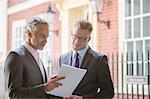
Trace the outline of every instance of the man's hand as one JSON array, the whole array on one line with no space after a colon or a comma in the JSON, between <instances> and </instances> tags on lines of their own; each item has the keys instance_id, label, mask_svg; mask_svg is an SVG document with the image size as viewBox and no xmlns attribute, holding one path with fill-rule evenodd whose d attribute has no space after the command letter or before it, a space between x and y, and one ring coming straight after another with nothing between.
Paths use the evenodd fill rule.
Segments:
<instances>
[{"instance_id":1,"label":"man's hand","mask_svg":"<svg viewBox=\"0 0 150 99\"><path fill-rule=\"evenodd\" d=\"M51 80L47 81L49 82L45 84L44 89L45 93L46 91L50 91L56 88L57 87L61 86L62 84L57 82L60 80L62 80L66 78L64 77L60 76L62 77L55 76L49 79Z\"/></svg>"}]
</instances>

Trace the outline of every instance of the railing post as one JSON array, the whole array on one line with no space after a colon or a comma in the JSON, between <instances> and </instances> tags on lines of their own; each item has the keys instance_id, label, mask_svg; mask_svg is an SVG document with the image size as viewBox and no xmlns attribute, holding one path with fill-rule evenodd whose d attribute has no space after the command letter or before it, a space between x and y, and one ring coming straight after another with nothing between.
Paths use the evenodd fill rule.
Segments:
<instances>
[{"instance_id":1,"label":"railing post","mask_svg":"<svg viewBox=\"0 0 150 99\"><path fill-rule=\"evenodd\" d=\"M147 56L148 60L147 58L148 62L148 66L147 64L148 68L148 75L149 79L148 88L148 95L149 99L150 99L150 53L148 49L148 58Z\"/></svg>"},{"instance_id":2,"label":"railing post","mask_svg":"<svg viewBox=\"0 0 150 99\"><path fill-rule=\"evenodd\" d=\"M117 80L117 97L116 95L117 99L119 99L119 95L118 88L119 90L118 79L119 81L118 76L118 65L119 63L118 58L118 54L117 52L116 62L116 66L117 72L116 70Z\"/></svg>"},{"instance_id":3,"label":"railing post","mask_svg":"<svg viewBox=\"0 0 150 99\"><path fill-rule=\"evenodd\" d=\"M123 87L124 83L124 63L123 52L121 55L121 63L122 69L121 67L122 77L122 99L124 99L124 85Z\"/></svg>"}]
</instances>

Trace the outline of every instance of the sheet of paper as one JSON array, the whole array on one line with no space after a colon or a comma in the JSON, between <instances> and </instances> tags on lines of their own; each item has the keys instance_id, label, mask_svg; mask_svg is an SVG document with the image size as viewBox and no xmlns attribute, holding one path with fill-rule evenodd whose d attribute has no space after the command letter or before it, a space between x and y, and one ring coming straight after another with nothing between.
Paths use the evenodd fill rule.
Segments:
<instances>
[{"instance_id":1,"label":"sheet of paper","mask_svg":"<svg viewBox=\"0 0 150 99\"><path fill-rule=\"evenodd\" d=\"M62 86L59 87L54 89L54 90L47 92L49 94L62 97L66 97L71 96L73 92L77 86L84 76L86 72L86 71L85 69L81 69L71 66L63 64L62 65L58 73L58 76L65 76L65 79L58 82L62 83Z\"/></svg>"}]
</instances>

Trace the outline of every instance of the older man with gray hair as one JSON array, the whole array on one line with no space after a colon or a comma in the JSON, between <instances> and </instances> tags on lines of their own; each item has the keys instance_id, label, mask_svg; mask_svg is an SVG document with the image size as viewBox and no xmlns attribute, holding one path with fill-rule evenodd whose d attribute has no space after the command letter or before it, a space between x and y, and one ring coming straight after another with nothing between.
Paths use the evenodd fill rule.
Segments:
<instances>
[{"instance_id":1,"label":"older man with gray hair","mask_svg":"<svg viewBox=\"0 0 150 99\"><path fill-rule=\"evenodd\" d=\"M25 32L24 30L25 36L25 44L20 46L20 47L15 50L10 52L5 62L5 67L4 71L5 75L5 81L6 89L7 89L9 93L9 97L12 99L34 99L36 98L41 99L56 98L54 99L61 98L56 96L48 95L45 93L48 91L50 91L61 85L58 81L63 79L66 77L61 77L55 76L51 78L50 79L48 82L47 77L42 61L40 60L38 50L43 50L43 48L47 42L48 34L49 30L48 29L48 23L43 19L39 17L32 17L27 23L25 27Z\"/></svg>"}]
</instances>

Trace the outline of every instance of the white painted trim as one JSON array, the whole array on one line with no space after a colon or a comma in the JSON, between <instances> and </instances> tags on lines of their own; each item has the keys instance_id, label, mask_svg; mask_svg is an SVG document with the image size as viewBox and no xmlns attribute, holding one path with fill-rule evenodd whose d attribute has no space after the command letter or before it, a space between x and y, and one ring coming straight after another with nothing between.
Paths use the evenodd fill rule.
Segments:
<instances>
[{"instance_id":1,"label":"white painted trim","mask_svg":"<svg viewBox=\"0 0 150 99\"><path fill-rule=\"evenodd\" d=\"M63 4L68 6L64 6L68 9L75 8L85 5L86 5L90 2L87 0L69 0L71 1L68 0L68 2L66 2Z\"/></svg>"},{"instance_id":2,"label":"white painted trim","mask_svg":"<svg viewBox=\"0 0 150 99\"><path fill-rule=\"evenodd\" d=\"M8 15L21 11L32 7L49 1L51 0L26 0L26 1L10 7L8 9Z\"/></svg>"},{"instance_id":3,"label":"white painted trim","mask_svg":"<svg viewBox=\"0 0 150 99\"><path fill-rule=\"evenodd\" d=\"M119 45L118 49L120 53L121 52L123 51L123 39L124 27L124 23L123 25L124 21L123 19L124 17L124 1L122 0L118 0L118 45L119 43L118 47Z\"/></svg>"},{"instance_id":4,"label":"white painted trim","mask_svg":"<svg viewBox=\"0 0 150 99\"><path fill-rule=\"evenodd\" d=\"M0 17L1 15L0 20L0 52L2 52L4 56L4 58L0 58L1 59L5 59L5 56L7 52L7 40L8 42L7 37L7 26L8 28L7 21L7 17L8 19L7 14L7 2L9 1L5 0L1 0L3 1L0 1ZM0 57L2 57L1 55Z\"/></svg>"}]
</instances>

